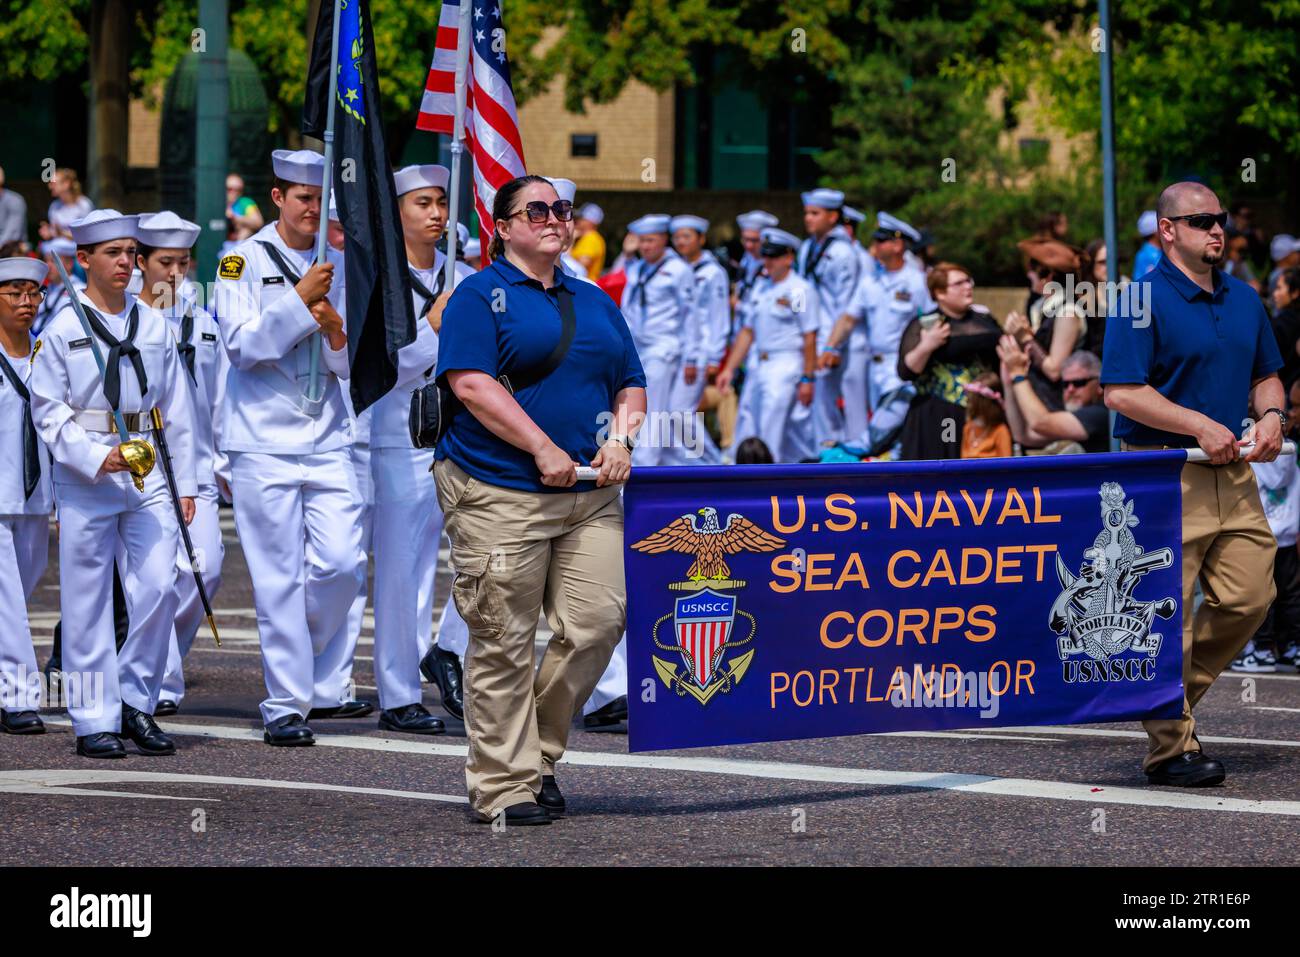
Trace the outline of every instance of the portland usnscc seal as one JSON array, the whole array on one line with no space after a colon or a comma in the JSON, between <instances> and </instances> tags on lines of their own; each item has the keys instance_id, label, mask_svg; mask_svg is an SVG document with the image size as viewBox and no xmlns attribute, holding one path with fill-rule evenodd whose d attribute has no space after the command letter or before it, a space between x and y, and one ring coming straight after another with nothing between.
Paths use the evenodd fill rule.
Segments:
<instances>
[{"instance_id":1,"label":"portland usnscc seal","mask_svg":"<svg viewBox=\"0 0 1300 957\"><path fill-rule=\"evenodd\" d=\"M1129 529L1139 524L1131 500L1126 501L1122 485L1108 481L1100 486L1102 528L1091 548L1085 549L1078 576L1073 575L1058 553L1056 557L1057 576L1063 589L1049 612L1049 626L1056 635L1064 682L1153 680L1162 636L1151 632L1154 617L1170 619L1178 609L1173 597L1141 602L1133 595L1144 574L1169 567L1174 558L1170 547L1144 553Z\"/></svg>"}]
</instances>

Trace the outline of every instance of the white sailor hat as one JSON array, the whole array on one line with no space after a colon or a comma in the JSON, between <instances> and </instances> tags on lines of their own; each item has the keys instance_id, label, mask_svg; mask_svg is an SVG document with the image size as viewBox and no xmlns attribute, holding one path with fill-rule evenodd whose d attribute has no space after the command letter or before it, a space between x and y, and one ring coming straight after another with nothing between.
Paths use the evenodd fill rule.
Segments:
<instances>
[{"instance_id":1,"label":"white sailor hat","mask_svg":"<svg viewBox=\"0 0 1300 957\"><path fill-rule=\"evenodd\" d=\"M760 236L762 244L761 254L767 256L774 256L796 251L799 247L800 243L799 239L787 231L772 227L762 229Z\"/></svg>"},{"instance_id":2,"label":"white sailor hat","mask_svg":"<svg viewBox=\"0 0 1300 957\"><path fill-rule=\"evenodd\" d=\"M463 244L463 257L468 260L481 257L481 247L479 239L472 239Z\"/></svg>"},{"instance_id":3,"label":"white sailor hat","mask_svg":"<svg viewBox=\"0 0 1300 957\"><path fill-rule=\"evenodd\" d=\"M670 229L672 233L676 233L680 229L692 229L702 234L708 233L709 225L709 221L694 215L680 215L672 218L670 222Z\"/></svg>"},{"instance_id":4,"label":"white sailor hat","mask_svg":"<svg viewBox=\"0 0 1300 957\"><path fill-rule=\"evenodd\" d=\"M866 214L848 205L844 205L841 211L843 216L846 221L856 225L866 220Z\"/></svg>"},{"instance_id":5,"label":"white sailor hat","mask_svg":"<svg viewBox=\"0 0 1300 957\"><path fill-rule=\"evenodd\" d=\"M1158 228L1158 216L1156 210L1146 210L1139 217L1137 223L1137 231L1141 237L1148 237L1156 233Z\"/></svg>"},{"instance_id":6,"label":"white sailor hat","mask_svg":"<svg viewBox=\"0 0 1300 957\"><path fill-rule=\"evenodd\" d=\"M417 189L433 187L441 188L445 193L449 186L450 172L446 166L432 164L424 165L409 165L395 172L394 179L396 194L399 196Z\"/></svg>"},{"instance_id":7,"label":"white sailor hat","mask_svg":"<svg viewBox=\"0 0 1300 957\"><path fill-rule=\"evenodd\" d=\"M39 259L23 256L18 257L0 258L0 283L19 281L31 281L39 284L44 282L48 272L48 267L46 263Z\"/></svg>"},{"instance_id":8,"label":"white sailor hat","mask_svg":"<svg viewBox=\"0 0 1300 957\"><path fill-rule=\"evenodd\" d=\"M576 193L576 183L569 179L554 177L544 177L552 184L555 189L559 199L573 203Z\"/></svg>"},{"instance_id":9,"label":"white sailor hat","mask_svg":"<svg viewBox=\"0 0 1300 957\"><path fill-rule=\"evenodd\" d=\"M881 241L897 238L906 238L914 242L919 241L921 237L920 233L912 226L886 212L880 211L877 217L877 228L873 234L874 238Z\"/></svg>"},{"instance_id":10,"label":"white sailor hat","mask_svg":"<svg viewBox=\"0 0 1300 957\"><path fill-rule=\"evenodd\" d=\"M1276 234L1270 242L1270 257L1275 263L1295 252L1300 251L1300 240L1289 234Z\"/></svg>"},{"instance_id":11,"label":"white sailor hat","mask_svg":"<svg viewBox=\"0 0 1300 957\"><path fill-rule=\"evenodd\" d=\"M141 215L136 224L135 237L139 242L152 247L166 249L191 249L201 233L201 227L180 217L172 211L163 211L158 213Z\"/></svg>"},{"instance_id":12,"label":"white sailor hat","mask_svg":"<svg viewBox=\"0 0 1300 957\"><path fill-rule=\"evenodd\" d=\"M671 217L666 214L648 214L634 221L628 226L628 230L636 235L645 235L659 233L669 234L671 225Z\"/></svg>"},{"instance_id":13,"label":"white sailor hat","mask_svg":"<svg viewBox=\"0 0 1300 957\"><path fill-rule=\"evenodd\" d=\"M76 256L76 243L68 237L61 236L54 239L42 242L39 247L39 252L43 255L58 255L66 257Z\"/></svg>"},{"instance_id":14,"label":"white sailor hat","mask_svg":"<svg viewBox=\"0 0 1300 957\"><path fill-rule=\"evenodd\" d=\"M71 223L69 227L73 240L78 246L95 244L115 239L129 238L134 239L138 215L125 215L114 209L96 209L86 216Z\"/></svg>"},{"instance_id":15,"label":"white sailor hat","mask_svg":"<svg viewBox=\"0 0 1300 957\"><path fill-rule=\"evenodd\" d=\"M843 191L827 188L818 188L801 194L802 203L806 206L814 206L830 210L839 210L843 206L845 198Z\"/></svg>"},{"instance_id":16,"label":"white sailor hat","mask_svg":"<svg viewBox=\"0 0 1300 957\"><path fill-rule=\"evenodd\" d=\"M600 225L603 221L604 217L604 213L602 208L596 204L588 202L578 211L578 218L585 219L596 225Z\"/></svg>"},{"instance_id":17,"label":"white sailor hat","mask_svg":"<svg viewBox=\"0 0 1300 957\"><path fill-rule=\"evenodd\" d=\"M761 230L768 227L776 226L780 223L777 217L765 211L759 210L752 210L736 217L736 222L741 230Z\"/></svg>"},{"instance_id":18,"label":"white sailor hat","mask_svg":"<svg viewBox=\"0 0 1300 957\"><path fill-rule=\"evenodd\" d=\"M313 150L303 150L294 151L278 150L272 151L272 164L275 177L288 182L318 187L323 185L324 167L324 158L322 154Z\"/></svg>"}]
</instances>

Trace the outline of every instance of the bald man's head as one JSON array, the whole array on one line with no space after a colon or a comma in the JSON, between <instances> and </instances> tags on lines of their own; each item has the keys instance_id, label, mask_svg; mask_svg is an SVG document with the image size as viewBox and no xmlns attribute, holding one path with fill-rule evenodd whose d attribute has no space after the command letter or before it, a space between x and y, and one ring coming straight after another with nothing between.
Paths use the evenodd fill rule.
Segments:
<instances>
[{"instance_id":1,"label":"bald man's head","mask_svg":"<svg viewBox=\"0 0 1300 957\"><path fill-rule=\"evenodd\" d=\"M1217 212L1220 207L1216 194L1204 184L1190 181L1182 181L1170 185L1163 190L1158 199L1156 209L1158 218L1166 218L1200 212Z\"/></svg>"},{"instance_id":2,"label":"bald man's head","mask_svg":"<svg viewBox=\"0 0 1300 957\"><path fill-rule=\"evenodd\" d=\"M1224 231L1219 222L1213 220L1208 228L1195 228L1184 218L1196 214L1218 215L1223 212L1216 194L1205 185L1197 182L1184 181L1172 184L1162 191L1157 202L1158 232L1162 248L1175 259L1197 272L1204 272L1204 266L1217 266L1222 262L1225 250Z\"/></svg>"}]
</instances>

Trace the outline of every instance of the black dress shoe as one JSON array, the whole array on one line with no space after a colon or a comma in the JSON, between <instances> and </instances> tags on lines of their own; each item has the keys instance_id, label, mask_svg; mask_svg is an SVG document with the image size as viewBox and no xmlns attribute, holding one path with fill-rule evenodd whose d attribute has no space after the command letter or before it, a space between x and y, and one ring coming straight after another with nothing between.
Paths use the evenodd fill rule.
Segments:
<instances>
[{"instance_id":1,"label":"black dress shoe","mask_svg":"<svg viewBox=\"0 0 1300 957\"><path fill-rule=\"evenodd\" d=\"M506 826L524 826L549 825L552 821L552 816L546 809L535 803L527 802L509 806L502 813ZM496 817L485 817L477 814L474 819L480 823L490 824L495 821Z\"/></svg>"},{"instance_id":2,"label":"black dress shoe","mask_svg":"<svg viewBox=\"0 0 1300 957\"><path fill-rule=\"evenodd\" d=\"M538 804L554 817L560 817L564 815L566 808L566 802L558 786L554 775L542 775L542 787L537 799Z\"/></svg>"},{"instance_id":3,"label":"black dress shoe","mask_svg":"<svg viewBox=\"0 0 1300 957\"><path fill-rule=\"evenodd\" d=\"M593 712L584 716L583 722L585 728L592 728L610 726L627 720L628 714L628 703L626 695L619 697Z\"/></svg>"},{"instance_id":4,"label":"black dress shoe","mask_svg":"<svg viewBox=\"0 0 1300 957\"><path fill-rule=\"evenodd\" d=\"M110 732L102 732L84 736L77 737L76 754L90 758L127 758L127 752L119 736Z\"/></svg>"},{"instance_id":5,"label":"black dress shoe","mask_svg":"<svg viewBox=\"0 0 1300 957\"><path fill-rule=\"evenodd\" d=\"M172 716L178 713L178 703L168 699L163 699L158 702L154 713L154 717Z\"/></svg>"},{"instance_id":6,"label":"black dress shoe","mask_svg":"<svg viewBox=\"0 0 1300 957\"><path fill-rule=\"evenodd\" d=\"M463 690L463 672L458 656L439 647L435 643L420 663L420 670L427 680L439 688L442 707L450 715L458 720L464 721Z\"/></svg>"},{"instance_id":7,"label":"black dress shoe","mask_svg":"<svg viewBox=\"0 0 1300 957\"><path fill-rule=\"evenodd\" d=\"M1220 761L1210 758L1199 751L1189 751L1177 756L1166 760L1154 766L1146 772L1150 784L1186 787L1203 787L1221 784L1226 778L1226 769Z\"/></svg>"},{"instance_id":8,"label":"black dress shoe","mask_svg":"<svg viewBox=\"0 0 1300 957\"><path fill-rule=\"evenodd\" d=\"M443 722L429 713L420 702L404 706L381 711L377 724L380 729L403 733L433 735L444 733L446 729Z\"/></svg>"},{"instance_id":9,"label":"black dress shoe","mask_svg":"<svg viewBox=\"0 0 1300 957\"><path fill-rule=\"evenodd\" d=\"M174 742L158 726L151 715L124 704L122 708L122 721L123 735L131 740L143 754L154 756L173 755L176 750Z\"/></svg>"},{"instance_id":10,"label":"black dress shoe","mask_svg":"<svg viewBox=\"0 0 1300 957\"><path fill-rule=\"evenodd\" d=\"M314 745L314 734L305 722L303 718L295 714L276 720L264 727L264 742L270 745L289 747Z\"/></svg>"},{"instance_id":11,"label":"black dress shoe","mask_svg":"<svg viewBox=\"0 0 1300 957\"><path fill-rule=\"evenodd\" d=\"M18 735L40 734L45 732L45 727L37 712L33 710L15 711L11 712L0 710L0 727L5 732Z\"/></svg>"},{"instance_id":12,"label":"black dress shoe","mask_svg":"<svg viewBox=\"0 0 1300 957\"><path fill-rule=\"evenodd\" d=\"M335 719L364 717L372 713L374 709L373 703L368 701L352 700L343 703L337 706L320 708L312 708L307 715L307 720L331 718Z\"/></svg>"}]
</instances>

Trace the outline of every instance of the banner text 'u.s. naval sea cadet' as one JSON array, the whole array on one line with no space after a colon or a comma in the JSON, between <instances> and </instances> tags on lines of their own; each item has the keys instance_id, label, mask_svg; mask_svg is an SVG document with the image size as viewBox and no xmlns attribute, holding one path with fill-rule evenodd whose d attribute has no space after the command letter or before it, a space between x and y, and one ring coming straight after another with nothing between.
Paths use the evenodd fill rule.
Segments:
<instances>
[{"instance_id":1,"label":"banner text 'u.s. naval sea cadet'","mask_svg":"<svg viewBox=\"0 0 1300 957\"><path fill-rule=\"evenodd\" d=\"M145 754L174 754L175 744L158 728L152 716L160 696L178 601L176 586L179 531L165 473L171 467L185 520L192 520L198 488L195 469L194 412L189 385L166 318L125 291L135 263L137 217L102 208L70 226L88 284L77 296L93 338L71 304L54 317L41 335L42 351L33 368L31 386L34 420L54 459L53 479L60 524L59 546L63 682L79 754L97 758L125 756L123 733ZM116 412L132 443L160 444L150 412L160 411L171 456L143 475L130 469L140 446L122 442ZM113 564L118 560L130 611L129 634L120 651L116 651L112 615Z\"/></svg>"},{"instance_id":2,"label":"banner text 'u.s. naval sea cadet'","mask_svg":"<svg viewBox=\"0 0 1300 957\"><path fill-rule=\"evenodd\" d=\"M219 448L220 413L229 366L216 321L198 302L199 290L186 279L192 263L191 250L202 228L170 211L141 216L136 225L137 263L141 276L140 300L163 314L176 341L195 411L194 428L195 464L198 493L189 533L207 596L211 601L220 589L224 552L219 523L219 483L229 491L229 462ZM154 714L161 716L175 713L185 693L183 661L204 621L204 610L187 555L182 548L178 555L178 605L162 694Z\"/></svg>"},{"instance_id":3,"label":"banner text 'u.s. naval sea cadet'","mask_svg":"<svg viewBox=\"0 0 1300 957\"><path fill-rule=\"evenodd\" d=\"M349 377L348 347L340 310L344 307L341 256L329 249L323 263L313 264L316 233L322 227L323 156L313 151L276 151L272 154L274 184L272 195L280 217L234 249L219 262L216 293L217 315L230 363L222 443L230 459L236 524L252 580L268 695L261 705L266 743L288 747L315 743L305 719L313 709L336 709L340 703L337 681L348 653L348 614L364 574L357 482L349 452L354 426L341 383ZM311 338L321 334L318 396L309 396Z\"/></svg>"},{"instance_id":4,"label":"banner text 'u.s. naval sea cadet'","mask_svg":"<svg viewBox=\"0 0 1300 957\"><path fill-rule=\"evenodd\" d=\"M748 359L746 383L742 392L735 434L736 446L751 436L760 436L777 462L796 462L802 454L800 439L794 434L802 427L790 421L797 411L803 413L805 427L810 406L815 400L814 372L816 361L816 336L819 326L819 300L811 283L792 269L799 240L786 231L768 227L762 231L761 253L765 265L742 311L741 327L719 378L719 388L727 388L740 365Z\"/></svg>"},{"instance_id":5,"label":"banner text 'u.s. naval sea cadet'","mask_svg":"<svg viewBox=\"0 0 1300 957\"><path fill-rule=\"evenodd\" d=\"M45 730L38 713L44 700L27 614L27 602L46 567L52 499L49 454L34 427L30 405L31 366L34 359L31 330L44 294L41 288L49 269L43 261L26 257L0 258L0 420L10 425L0 437L0 730L13 734L38 734Z\"/></svg>"}]
</instances>

